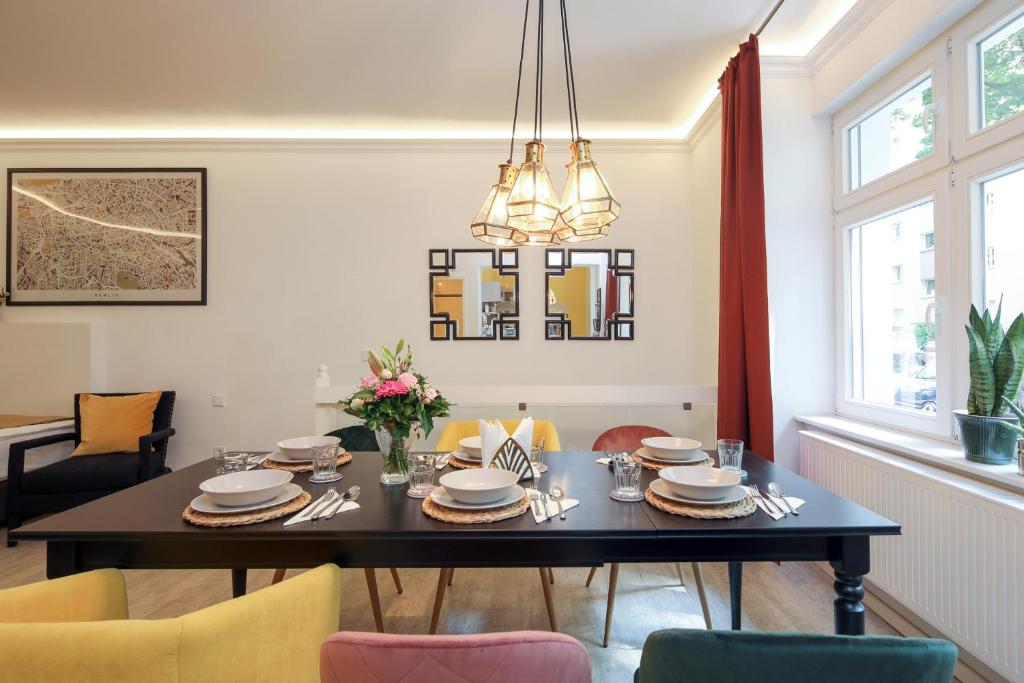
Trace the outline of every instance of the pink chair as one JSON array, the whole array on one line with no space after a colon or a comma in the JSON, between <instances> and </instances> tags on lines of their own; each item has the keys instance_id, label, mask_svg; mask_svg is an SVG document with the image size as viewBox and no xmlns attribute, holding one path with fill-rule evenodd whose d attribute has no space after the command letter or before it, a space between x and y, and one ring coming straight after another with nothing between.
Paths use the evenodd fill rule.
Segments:
<instances>
[{"instance_id":1,"label":"pink chair","mask_svg":"<svg viewBox=\"0 0 1024 683\"><path fill-rule=\"evenodd\" d=\"M532 681L557 681L561 683L591 683L590 659L583 646L572 637L556 633L522 631L514 632L459 636L432 636L339 632L328 638L321 646L321 683L407 683L457 681L461 683L521 683Z\"/></svg>"}]
</instances>

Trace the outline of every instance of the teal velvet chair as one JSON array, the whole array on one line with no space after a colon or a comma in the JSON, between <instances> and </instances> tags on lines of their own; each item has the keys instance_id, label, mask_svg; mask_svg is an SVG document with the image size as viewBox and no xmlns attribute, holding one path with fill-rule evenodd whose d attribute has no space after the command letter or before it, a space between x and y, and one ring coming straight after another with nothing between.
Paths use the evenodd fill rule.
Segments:
<instances>
[{"instance_id":1,"label":"teal velvet chair","mask_svg":"<svg viewBox=\"0 0 1024 683\"><path fill-rule=\"evenodd\" d=\"M957 658L956 646L946 641L918 638L863 636L832 636L815 634L688 630L660 630L651 634L644 644L640 665L634 676L635 683L735 683L749 681L756 683L919 683L948 683L952 681Z\"/></svg>"}]
</instances>

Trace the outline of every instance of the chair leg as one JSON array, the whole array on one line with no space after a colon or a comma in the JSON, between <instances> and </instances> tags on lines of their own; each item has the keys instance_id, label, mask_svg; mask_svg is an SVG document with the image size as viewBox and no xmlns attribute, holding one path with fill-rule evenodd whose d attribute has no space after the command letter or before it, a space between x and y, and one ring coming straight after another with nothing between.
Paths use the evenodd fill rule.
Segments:
<instances>
[{"instance_id":1,"label":"chair leg","mask_svg":"<svg viewBox=\"0 0 1024 683\"><path fill-rule=\"evenodd\" d=\"M372 611L374 616L377 632L382 633L384 632L383 620L376 577L374 568L365 568L364 570L370 601Z\"/></svg>"},{"instance_id":2,"label":"chair leg","mask_svg":"<svg viewBox=\"0 0 1024 683\"><path fill-rule=\"evenodd\" d=\"M620 566L619 563L611 563L610 570L605 627L603 643L603 647L607 648L610 635L618 575Z\"/></svg>"},{"instance_id":3,"label":"chair leg","mask_svg":"<svg viewBox=\"0 0 1024 683\"><path fill-rule=\"evenodd\" d=\"M452 584L454 573L454 568L450 568L448 571L447 580L447 586L451 586Z\"/></svg>"},{"instance_id":4,"label":"chair leg","mask_svg":"<svg viewBox=\"0 0 1024 683\"><path fill-rule=\"evenodd\" d=\"M390 572L394 582L396 589L397 593L401 594L403 591L402 585L396 568L390 568Z\"/></svg>"},{"instance_id":5,"label":"chair leg","mask_svg":"<svg viewBox=\"0 0 1024 683\"><path fill-rule=\"evenodd\" d=\"M430 635L435 635L438 623L446 588L450 580L453 569L445 568L441 568L439 571L438 581L429 632Z\"/></svg>"},{"instance_id":6,"label":"chair leg","mask_svg":"<svg viewBox=\"0 0 1024 683\"><path fill-rule=\"evenodd\" d=\"M590 587L591 583L597 572L600 567L599 566L595 566L591 568L586 581L586 587Z\"/></svg>"},{"instance_id":7,"label":"chair leg","mask_svg":"<svg viewBox=\"0 0 1024 683\"><path fill-rule=\"evenodd\" d=\"M699 564L695 562L690 564L693 572L706 627L709 631L713 629L712 617L710 612L706 595L701 568Z\"/></svg>"},{"instance_id":8,"label":"chair leg","mask_svg":"<svg viewBox=\"0 0 1024 683\"><path fill-rule=\"evenodd\" d=\"M682 568L680 562L676 562L676 567L679 580L681 586L685 586L685 582Z\"/></svg>"},{"instance_id":9,"label":"chair leg","mask_svg":"<svg viewBox=\"0 0 1024 683\"><path fill-rule=\"evenodd\" d=\"M276 569L272 578L271 585L279 584L284 578L287 570L283 568Z\"/></svg>"},{"instance_id":10,"label":"chair leg","mask_svg":"<svg viewBox=\"0 0 1024 683\"><path fill-rule=\"evenodd\" d=\"M548 614L550 627L552 632L558 632L558 627L553 602L552 594L550 586L550 576L543 567L539 569L543 593Z\"/></svg>"},{"instance_id":11,"label":"chair leg","mask_svg":"<svg viewBox=\"0 0 1024 683\"><path fill-rule=\"evenodd\" d=\"M555 579L554 577L553 570L550 566L547 569L548 576L551 584L555 584Z\"/></svg>"},{"instance_id":12,"label":"chair leg","mask_svg":"<svg viewBox=\"0 0 1024 683\"><path fill-rule=\"evenodd\" d=\"M8 517L7 526L7 539L6 544L8 548L12 548L18 546L18 541L10 539L10 532L20 527L21 525L21 519L16 517Z\"/></svg>"}]
</instances>

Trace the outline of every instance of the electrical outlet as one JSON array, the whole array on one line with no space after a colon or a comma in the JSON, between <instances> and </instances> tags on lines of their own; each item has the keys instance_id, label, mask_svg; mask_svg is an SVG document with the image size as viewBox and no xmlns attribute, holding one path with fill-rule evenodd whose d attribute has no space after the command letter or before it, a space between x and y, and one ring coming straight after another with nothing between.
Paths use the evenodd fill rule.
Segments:
<instances>
[{"instance_id":1,"label":"electrical outlet","mask_svg":"<svg viewBox=\"0 0 1024 683\"><path fill-rule=\"evenodd\" d=\"M361 361L366 362L368 362L369 358L369 351L364 349L361 353L360 357Z\"/></svg>"},{"instance_id":2,"label":"electrical outlet","mask_svg":"<svg viewBox=\"0 0 1024 683\"><path fill-rule=\"evenodd\" d=\"M215 394L211 396L211 403L213 407L225 407L225 396L220 394Z\"/></svg>"}]
</instances>

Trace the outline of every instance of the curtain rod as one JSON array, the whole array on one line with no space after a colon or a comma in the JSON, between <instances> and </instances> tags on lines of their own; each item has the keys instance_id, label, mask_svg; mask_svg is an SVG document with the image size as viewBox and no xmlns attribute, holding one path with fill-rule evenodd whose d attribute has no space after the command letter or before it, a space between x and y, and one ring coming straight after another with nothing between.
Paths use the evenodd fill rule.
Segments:
<instances>
[{"instance_id":1,"label":"curtain rod","mask_svg":"<svg viewBox=\"0 0 1024 683\"><path fill-rule=\"evenodd\" d=\"M784 0L778 0L770 12L764 20L756 31L754 35L759 37L763 30L764 30L783 4Z\"/></svg>"}]
</instances>

